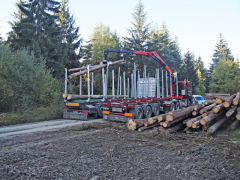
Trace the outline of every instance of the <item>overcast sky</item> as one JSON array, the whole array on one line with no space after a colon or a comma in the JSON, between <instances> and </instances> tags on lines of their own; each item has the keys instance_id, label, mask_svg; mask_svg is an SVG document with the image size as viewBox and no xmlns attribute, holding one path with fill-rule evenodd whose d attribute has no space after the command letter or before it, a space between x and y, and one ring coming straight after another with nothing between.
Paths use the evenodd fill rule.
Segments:
<instances>
[{"instance_id":1,"label":"overcast sky","mask_svg":"<svg viewBox=\"0 0 240 180\"><path fill-rule=\"evenodd\" d=\"M211 63L211 57L215 48L215 46L219 39L219 34L222 33L223 37L226 41L234 57L240 57L240 0L142 0L147 14L147 23L157 24L160 29L163 22L165 22L172 38L178 36L180 47L182 54L187 52L189 50L197 56L201 56L204 62L206 67ZM80 33L84 40L88 40L96 24L102 23L109 26L112 31L116 31L119 36L127 36L127 31L125 30L131 26L132 17L132 13L138 1L139 0L69 0L69 4L70 12L73 14L76 21L76 26L80 27ZM15 4L16 0L9 0L4 1L4 5L0 6L0 34L6 41L7 35L5 34L11 30L11 28L7 22L13 19L11 15L16 9Z\"/></svg>"}]
</instances>

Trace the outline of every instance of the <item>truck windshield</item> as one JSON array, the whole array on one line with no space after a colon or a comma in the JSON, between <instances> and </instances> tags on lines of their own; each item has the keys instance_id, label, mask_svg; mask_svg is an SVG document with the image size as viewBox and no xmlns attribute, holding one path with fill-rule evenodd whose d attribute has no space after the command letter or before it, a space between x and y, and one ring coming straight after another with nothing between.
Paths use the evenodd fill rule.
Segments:
<instances>
[{"instance_id":1,"label":"truck windshield","mask_svg":"<svg viewBox=\"0 0 240 180\"><path fill-rule=\"evenodd\" d=\"M204 100L204 98L200 96L194 98L197 100Z\"/></svg>"}]
</instances>

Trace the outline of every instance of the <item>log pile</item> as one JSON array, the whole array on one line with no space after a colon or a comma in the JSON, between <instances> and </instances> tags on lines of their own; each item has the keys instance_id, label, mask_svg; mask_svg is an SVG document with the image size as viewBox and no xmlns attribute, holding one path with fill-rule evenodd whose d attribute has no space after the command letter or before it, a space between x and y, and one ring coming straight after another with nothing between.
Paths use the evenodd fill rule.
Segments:
<instances>
[{"instance_id":1,"label":"log pile","mask_svg":"<svg viewBox=\"0 0 240 180\"><path fill-rule=\"evenodd\" d=\"M208 94L210 100L208 100L203 104L195 105L174 111L170 112L146 119L133 119L128 121L127 125L129 130L134 130L143 131L149 129L156 128L162 133L174 133L178 131L182 131L188 133L204 131L210 134L215 133L218 129L224 125L227 125L227 130L234 130L238 126L240 126L240 92L231 96L228 94L220 94L218 97L218 94Z\"/></svg>"}]
</instances>

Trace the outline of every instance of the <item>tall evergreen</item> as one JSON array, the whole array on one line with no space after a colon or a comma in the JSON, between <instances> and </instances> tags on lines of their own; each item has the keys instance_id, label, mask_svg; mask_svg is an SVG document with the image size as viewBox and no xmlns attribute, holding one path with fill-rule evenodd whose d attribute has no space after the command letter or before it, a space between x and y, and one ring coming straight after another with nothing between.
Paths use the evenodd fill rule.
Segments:
<instances>
[{"instance_id":1,"label":"tall evergreen","mask_svg":"<svg viewBox=\"0 0 240 180\"><path fill-rule=\"evenodd\" d=\"M132 14L133 19L132 23L131 21L132 27L128 29L127 30L129 35L128 37L124 37L124 48L127 49L139 51L146 51L147 47L148 47L147 43L147 39L148 41L150 35L149 32L149 25L151 24L146 24L146 18L147 13L144 12L144 7L143 3L139 0ZM130 65L130 68L133 68L133 62L136 62L137 69L140 69L142 72L143 70L144 65L148 59L148 58L141 56L135 56L134 58L133 56L133 61L131 57L129 61Z\"/></svg>"},{"instance_id":2,"label":"tall evergreen","mask_svg":"<svg viewBox=\"0 0 240 180\"><path fill-rule=\"evenodd\" d=\"M62 0L61 6L60 8L60 12L56 14L58 17L58 21L61 27L62 27L62 31L64 46L66 46L67 52L67 61L68 59L66 66L68 69L71 68L79 66L79 60L81 57L81 48L82 38L80 38L79 29L79 27L74 27L75 21L73 17L74 16L70 14L68 5L70 1L66 0Z\"/></svg>"},{"instance_id":3,"label":"tall evergreen","mask_svg":"<svg viewBox=\"0 0 240 180\"><path fill-rule=\"evenodd\" d=\"M217 48L214 51L212 61L214 62L210 64L210 72L212 72L213 68L218 64L220 59L223 58L228 59L233 61L234 59L229 48L228 49L228 45L224 39L223 40L222 33L220 33L219 40L215 47Z\"/></svg>"},{"instance_id":4,"label":"tall evergreen","mask_svg":"<svg viewBox=\"0 0 240 180\"><path fill-rule=\"evenodd\" d=\"M55 77L59 78L64 76L64 63L65 65L67 60L66 55L66 50L62 43L61 29L56 22L57 22L57 17L55 14L59 12L60 3L56 1L52 0L29 0L28 2L24 3L18 5L23 14L23 19L12 27L13 31L10 33L14 33L17 35L11 39L9 37L10 46L16 49L25 48L34 53L35 57L43 56L46 60L46 64L49 69L51 69L54 76Z\"/></svg>"},{"instance_id":5,"label":"tall evergreen","mask_svg":"<svg viewBox=\"0 0 240 180\"><path fill-rule=\"evenodd\" d=\"M206 86L207 74L207 70L204 66L204 64L201 57L199 56L196 61L195 64L195 69L197 74L198 84L196 88L196 94L199 94L204 95L202 94L206 93Z\"/></svg>"}]
</instances>

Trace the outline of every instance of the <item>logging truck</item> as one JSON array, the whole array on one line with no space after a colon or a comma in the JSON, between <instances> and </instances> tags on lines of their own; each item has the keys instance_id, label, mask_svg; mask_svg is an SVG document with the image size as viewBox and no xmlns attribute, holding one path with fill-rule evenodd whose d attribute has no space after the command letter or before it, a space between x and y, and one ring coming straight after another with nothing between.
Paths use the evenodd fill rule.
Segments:
<instances>
[{"instance_id":1,"label":"logging truck","mask_svg":"<svg viewBox=\"0 0 240 180\"><path fill-rule=\"evenodd\" d=\"M103 103L103 119L108 120L115 121L119 121L126 122L131 119L138 119L147 118L158 115L166 111L173 111L185 107L192 105L192 94L193 86L192 82L184 80L179 82L177 77L175 82L173 82L173 72L156 52L129 51L125 50L116 50L106 49L104 52L105 60L103 61L107 62L108 52L125 53L148 56L152 57L156 61L165 69L162 72L162 85L160 89L159 69L156 69L155 77L151 78L146 76L146 66L144 66L144 70L142 78L141 77L138 70L138 75L137 75L135 62L134 65L134 69L131 75L131 98L120 98L119 96L122 89L119 89L119 84L117 89L118 93L116 97L117 98L109 99L107 97ZM114 86L112 91L114 97ZM124 86L124 96L125 94L125 84ZM127 97L130 97L129 92ZM118 77L118 83L120 78Z\"/></svg>"}]
</instances>

